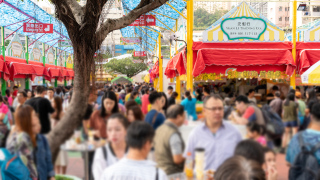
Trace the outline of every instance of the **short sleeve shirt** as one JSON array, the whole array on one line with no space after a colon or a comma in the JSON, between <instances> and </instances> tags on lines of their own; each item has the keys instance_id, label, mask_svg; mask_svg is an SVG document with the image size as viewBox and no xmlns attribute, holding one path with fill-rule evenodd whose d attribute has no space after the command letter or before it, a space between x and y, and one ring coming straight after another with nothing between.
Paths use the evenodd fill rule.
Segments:
<instances>
[{"instance_id":1,"label":"short sleeve shirt","mask_svg":"<svg viewBox=\"0 0 320 180\"><path fill-rule=\"evenodd\" d=\"M256 120L257 118L255 113L255 109L251 106L249 106L246 110L242 117L246 119L248 119L249 122L252 122Z\"/></svg>"},{"instance_id":2,"label":"short sleeve shirt","mask_svg":"<svg viewBox=\"0 0 320 180\"><path fill-rule=\"evenodd\" d=\"M177 133L173 133L175 134L172 134L169 140L171 152L174 155L178 155L183 154L182 140L178 134Z\"/></svg>"},{"instance_id":3,"label":"short sleeve shirt","mask_svg":"<svg viewBox=\"0 0 320 180\"><path fill-rule=\"evenodd\" d=\"M158 112L157 111L153 109L154 110L149 111L147 115L145 117L145 121L151 125L154 129L155 130L161 125L164 123L165 119L165 117L162 113ZM157 113L158 113L154 123L152 122L156 114Z\"/></svg>"}]
</instances>

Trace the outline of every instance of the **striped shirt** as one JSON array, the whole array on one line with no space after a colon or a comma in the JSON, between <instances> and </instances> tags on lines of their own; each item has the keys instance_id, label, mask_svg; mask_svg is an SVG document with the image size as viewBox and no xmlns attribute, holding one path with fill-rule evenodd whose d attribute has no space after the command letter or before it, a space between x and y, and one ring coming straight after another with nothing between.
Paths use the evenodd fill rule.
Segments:
<instances>
[{"instance_id":1,"label":"striped shirt","mask_svg":"<svg viewBox=\"0 0 320 180\"><path fill-rule=\"evenodd\" d=\"M100 179L101 180L156 180L156 170L157 170L155 162L148 160L143 160L139 161L127 159L128 158L123 158L115 164L105 169ZM168 179L166 175L163 170L159 169L158 170L158 180L166 180Z\"/></svg>"}]
</instances>

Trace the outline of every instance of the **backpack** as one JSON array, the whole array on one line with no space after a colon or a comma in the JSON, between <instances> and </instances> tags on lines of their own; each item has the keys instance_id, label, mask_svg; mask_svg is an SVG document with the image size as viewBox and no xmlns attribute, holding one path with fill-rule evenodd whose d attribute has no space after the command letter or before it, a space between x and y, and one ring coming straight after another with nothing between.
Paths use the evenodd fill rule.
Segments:
<instances>
[{"instance_id":1,"label":"backpack","mask_svg":"<svg viewBox=\"0 0 320 180\"><path fill-rule=\"evenodd\" d=\"M0 148L0 179L5 180L31 180L29 171L22 161L19 156L14 155L10 154L8 150L3 148Z\"/></svg>"},{"instance_id":2,"label":"backpack","mask_svg":"<svg viewBox=\"0 0 320 180\"><path fill-rule=\"evenodd\" d=\"M274 139L281 138L281 137L284 132L284 125L281 118L277 113L272 110L270 106L266 104L266 105L263 106L261 110L265 121L266 127L265 125L266 134L267 134L269 138Z\"/></svg>"},{"instance_id":3,"label":"backpack","mask_svg":"<svg viewBox=\"0 0 320 180\"><path fill-rule=\"evenodd\" d=\"M302 136L302 132L300 132L297 136L301 151L295 158L295 159L289 170L289 180L318 180L320 176L318 175L318 171L320 168L318 161L315 155L315 152L320 149L320 143L317 144L310 149L312 150L308 150Z\"/></svg>"}]
</instances>

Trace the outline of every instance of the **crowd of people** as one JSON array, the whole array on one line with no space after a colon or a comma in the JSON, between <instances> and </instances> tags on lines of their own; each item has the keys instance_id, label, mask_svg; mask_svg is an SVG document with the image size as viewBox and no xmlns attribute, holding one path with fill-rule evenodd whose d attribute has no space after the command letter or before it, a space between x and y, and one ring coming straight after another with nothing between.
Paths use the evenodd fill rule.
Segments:
<instances>
[{"instance_id":1,"label":"crowd of people","mask_svg":"<svg viewBox=\"0 0 320 180\"><path fill-rule=\"evenodd\" d=\"M190 159L195 166L196 155L198 150L204 151L204 170L213 171L215 180L241 179L276 180L278 175L276 167L276 153L286 153L286 160L291 169L288 176L297 178L301 176L311 178L318 173L318 169L313 169L312 173L304 171L304 167L298 166L309 156L313 156L318 168L320 163L320 104L314 89L308 88L305 95L307 101L299 90L290 90L285 100L281 99L281 94L275 85L272 89L272 93L268 97L269 105L274 115L283 122L277 126L284 129L280 136L274 137L270 135L271 120L266 120L266 115L264 110L258 107L254 94L254 90L249 90L248 96L228 94L221 95L216 87L211 93L209 88L190 90L185 92L182 99L177 100L178 94L170 85L166 92L157 92L150 83L136 83L134 84L109 84L99 87L90 87L86 111L77 130L81 131L82 138L86 140L92 136L97 140L105 140L105 144L89 155L90 179L103 180L143 179L147 180L154 179L165 180L171 175L185 172L185 161ZM72 87L46 88L38 85L33 92L28 90L20 91L15 86L12 93L6 90L6 96L0 97L0 145L11 153L19 156L29 171L32 179L54 179L55 174L66 174L68 162L68 154L64 151L60 151L56 160L52 163L52 155L45 135L49 133L62 120L68 104L72 98ZM199 125L194 128L185 142L179 128L187 121L199 121ZM196 101L203 101L202 119L196 112ZM238 128L233 124L246 126L246 137L242 136ZM304 162L305 168L312 167L311 162Z\"/></svg>"}]
</instances>

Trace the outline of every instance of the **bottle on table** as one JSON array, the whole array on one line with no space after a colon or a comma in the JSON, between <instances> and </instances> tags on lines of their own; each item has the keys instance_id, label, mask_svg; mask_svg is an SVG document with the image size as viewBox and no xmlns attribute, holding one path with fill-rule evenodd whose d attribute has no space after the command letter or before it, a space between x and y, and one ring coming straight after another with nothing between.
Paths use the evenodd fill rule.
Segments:
<instances>
[{"instance_id":1,"label":"bottle on table","mask_svg":"<svg viewBox=\"0 0 320 180\"><path fill-rule=\"evenodd\" d=\"M193 161L191 152L188 152L187 155L185 163L185 171L186 177L191 178L193 178Z\"/></svg>"}]
</instances>

